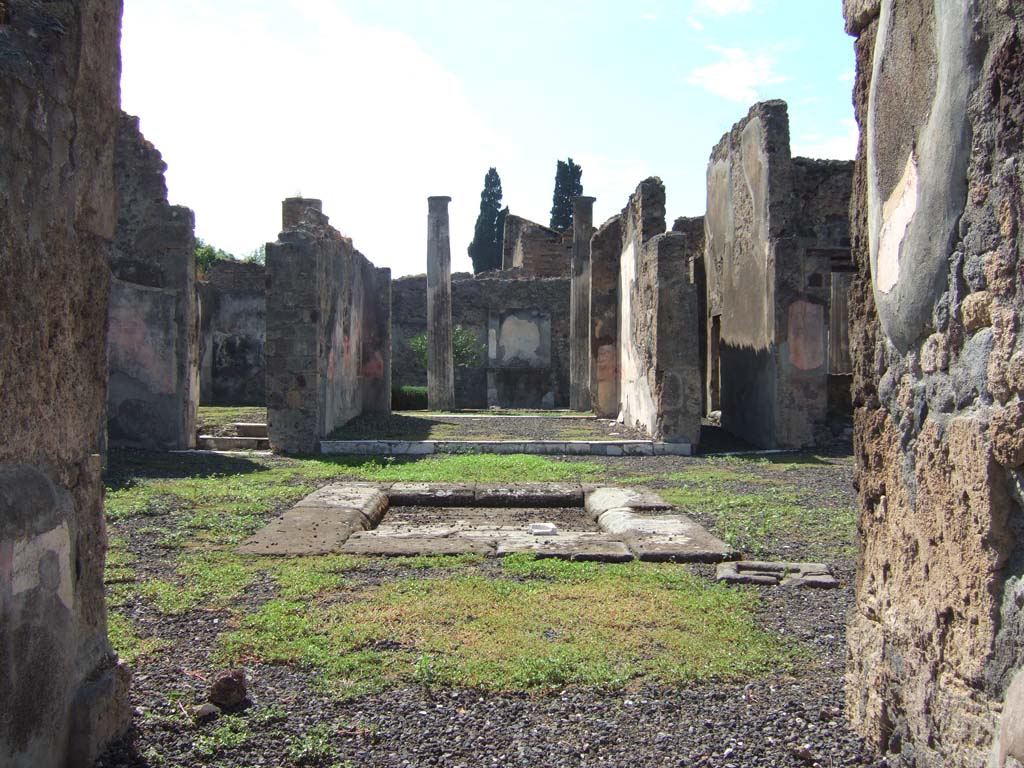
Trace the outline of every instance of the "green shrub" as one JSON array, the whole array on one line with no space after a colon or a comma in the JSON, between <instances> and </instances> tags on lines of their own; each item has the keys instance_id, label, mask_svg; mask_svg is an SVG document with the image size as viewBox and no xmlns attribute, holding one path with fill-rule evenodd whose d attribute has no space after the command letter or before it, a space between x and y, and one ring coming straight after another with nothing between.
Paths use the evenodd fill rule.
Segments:
<instances>
[{"instance_id":1,"label":"green shrub","mask_svg":"<svg viewBox=\"0 0 1024 768\"><path fill-rule=\"evenodd\" d=\"M392 410L427 410L428 406L428 392L427 387L419 386L404 386L392 389Z\"/></svg>"},{"instance_id":2,"label":"green shrub","mask_svg":"<svg viewBox=\"0 0 1024 768\"><path fill-rule=\"evenodd\" d=\"M485 346L478 339L474 333L460 325L455 325L453 329L452 340L453 363L456 367L475 368L482 366L484 361ZM428 334L424 332L410 338L408 344L425 368L427 366L428 354Z\"/></svg>"}]
</instances>

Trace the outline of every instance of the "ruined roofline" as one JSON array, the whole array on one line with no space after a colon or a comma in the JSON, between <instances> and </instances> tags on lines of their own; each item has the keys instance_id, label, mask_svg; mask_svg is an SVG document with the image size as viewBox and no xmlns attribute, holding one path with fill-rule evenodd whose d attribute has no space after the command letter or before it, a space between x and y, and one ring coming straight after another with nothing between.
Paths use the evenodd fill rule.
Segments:
<instances>
[{"instance_id":1,"label":"ruined roofline","mask_svg":"<svg viewBox=\"0 0 1024 768\"><path fill-rule=\"evenodd\" d=\"M852 174L855 164L855 160L846 160L830 158L814 158L803 156L793 156L791 159L793 163L806 166L816 166L824 168L831 167L837 170L845 170Z\"/></svg>"},{"instance_id":2,"label":"ruined roofline","mask_svg":"<svg viewBox=\"0 0 1024 768\"><path fill-rule=\"evenodd\" d=\"M783 99L755 102L748 110L745 116L733 124L729 130L725 132L713 148L709 156L709 165L728 156L732 148L741 145L741 136L743 131L750 122L756 118L768 122L781 122L785 128L785 134L786 154L789 154L789 127L788 104Z\"/></svg>"}]
</instances>

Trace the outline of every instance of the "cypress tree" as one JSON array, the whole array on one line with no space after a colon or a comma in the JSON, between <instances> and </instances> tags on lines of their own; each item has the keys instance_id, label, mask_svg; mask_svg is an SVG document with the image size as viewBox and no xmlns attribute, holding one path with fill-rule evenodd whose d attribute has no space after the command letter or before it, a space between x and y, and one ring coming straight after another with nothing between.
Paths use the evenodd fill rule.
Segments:
<instances>
[{"instance_id":1,"label":"cypress tree","mask_svg":"<svg viewBox=\"0 0 1024 768\"><path fill-rule=\"evenodd\" d=\"M557 164L550 223L550 227L558 231L565 231L572 226L572 200L583 194L583 187L581 182L582 170L581 166L575 164L571 157L566 162L559 160Z\"/></svg>"},{"instance_id":2,"label":"cypress tree","mask_svg":"<svg viewBox=\"0 0 1024 768\"><path fill-rule=\"evenodd\" d=\"M498 214L495 221L495 229L494 236L497 262L498 262L497 268L501 268L503 264L504 228L506 218L509 214L509 209L506 205Z\"/></svg>"},{"instance_id":3,"label":"cypress tree","mask_svg":"<svg viewBox=\"0 0 1024 768\"><path fill-rule=\"evenodd\" d=\"M468 248L468 252L472 262L474 273L478 273L501 268L501 253L496 237L497 220L501 209L502 191L500 178L495 168L491 167L485 177L483 190L481 194L480 211L475 225L473 239Z\"/></svg>"}]
</instances>

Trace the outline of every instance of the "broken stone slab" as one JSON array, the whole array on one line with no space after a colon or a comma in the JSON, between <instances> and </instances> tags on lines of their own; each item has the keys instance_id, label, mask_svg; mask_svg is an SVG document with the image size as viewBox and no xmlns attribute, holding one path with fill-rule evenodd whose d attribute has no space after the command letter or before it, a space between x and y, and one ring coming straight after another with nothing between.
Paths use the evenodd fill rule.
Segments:
<instances>
[{"instance_id":1,"label":"broken stone slab","mask_svg":"<svg viewBox=\"0 0 1024 768\"><path fill-rule=\"evenodd\" d=\"M575 561L585 561L615 563L628 562L635 558L624 543L600 534L588 532L575 533L564 533L551 537L538 537L528 534L506 533L497 540L496 554L500 556L520 552L531 552L539 558L554 558Z\"/></svg>"},{"instance_id":2,"label":"broken stone slab","mask_svg":"<svg viewBox=\"0 0 1024 768\"><path fill-rule=\"evenodd\" d=\"M835 588L839 585L826 564L816 563L790 563L774 561L736 561L722 563L717 567L716 580L727 583L750 584L774 586L797 586L817 588Z\"/></svg>"},{"instance_id":3,"label":"broken stone slab","mask_svg":"<svg viewBox=\"0 0 1024 768\"><path fill-rule=\"evenodd\" d=\"M655 493L647 489L642 489L610 487L595 487L587 492L584 505L586 510L595 521L608 510L624 508L640 511L649 511L672 510L673 506L662 499Z\"/></svg>"},{"instance_id":4,"label":"broken stone slab","mask_svg":"<svg viewBox=\"0 0 1024 768\"><path fill-rule=\"evenodd\" d=\"M507 507L577 507L583 505L584 497L582 486L575 484L543 483L519 483L504 485L478 485L475 494L476 504L482 506Z\"/></svg>"},{"instance_id":5,"label":"broken stone slab","mask_svg":"<svg viewBox=\"0 0 1024 768\"><path fill-rule=\"evenodd\" d=\"M337 551L346 554L389 557L398 556L478 554L492 557L496 551L493 542L458 535L442 536L416 535L376 535L372 532L354 533Z\"/></svg>"},{"instance_id":6,"label":"broken stone slab","mask_svg":"<svg viewBox=\"0 0 1024 768\"><path fill-rule=\"evenodd\" d=\"M313 555L326 554L337 551L354 532L364 530L367 526L365 517L360 509L327 506L317 507L304 506L293 508L266 526L239 546L237 551L244 554L275 555Z\"/></svg>"},{"instance_id":7,"label":"broken stone slab","mask_svg":"<svg viewBox=\"0 0 1024 768\"><path fill-rule=\"evenodd\" d=\"M389 506L441 506L445 507L464 506L471 506L476 504L475 496L476 484L472 483L462 484L452 484L417 482L392 483L388 492Z\"/></svg>"},{"instance_id":8,"label":"broken stone slab","mask_svg":"<svg viewBox=\"0 0 1024 768\"><path fill-rule=\"evenodd\" d=\"M371 528L379 522L389 505L389 498L379 486L366 483L344 483L325 486L310 494L296 504L295 509L306 507L349 509L358 510L366 520L365 528Z\"/></svg>"}]
</instances>

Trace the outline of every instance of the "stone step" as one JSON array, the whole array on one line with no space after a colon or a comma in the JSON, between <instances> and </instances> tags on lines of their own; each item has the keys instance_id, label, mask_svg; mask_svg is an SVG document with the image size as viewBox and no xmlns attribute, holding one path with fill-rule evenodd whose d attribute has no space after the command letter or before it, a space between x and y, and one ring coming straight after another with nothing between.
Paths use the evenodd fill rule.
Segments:
<instances>
[{"instance_id":1,"label":"stone step","mask_svg":"<svg viewBox=\"0 0 1024 768\"><path fill-rule=\"evenodd\" d=\"M268 425L265 423L254 423L236 422L231 425L239 437L268 438Z\"/></svg>"},{"instance_id":2,"label":"stone step","mask_svg":"<svg viewBox=\"0 0 1024 768\"><path fill-rule=\"evenodd\" d=\"M239 437L204 435L198 435L198 449L225 451L269 450L270 446L268 438L262 437Z\"/></svg>"}]
</instances>

